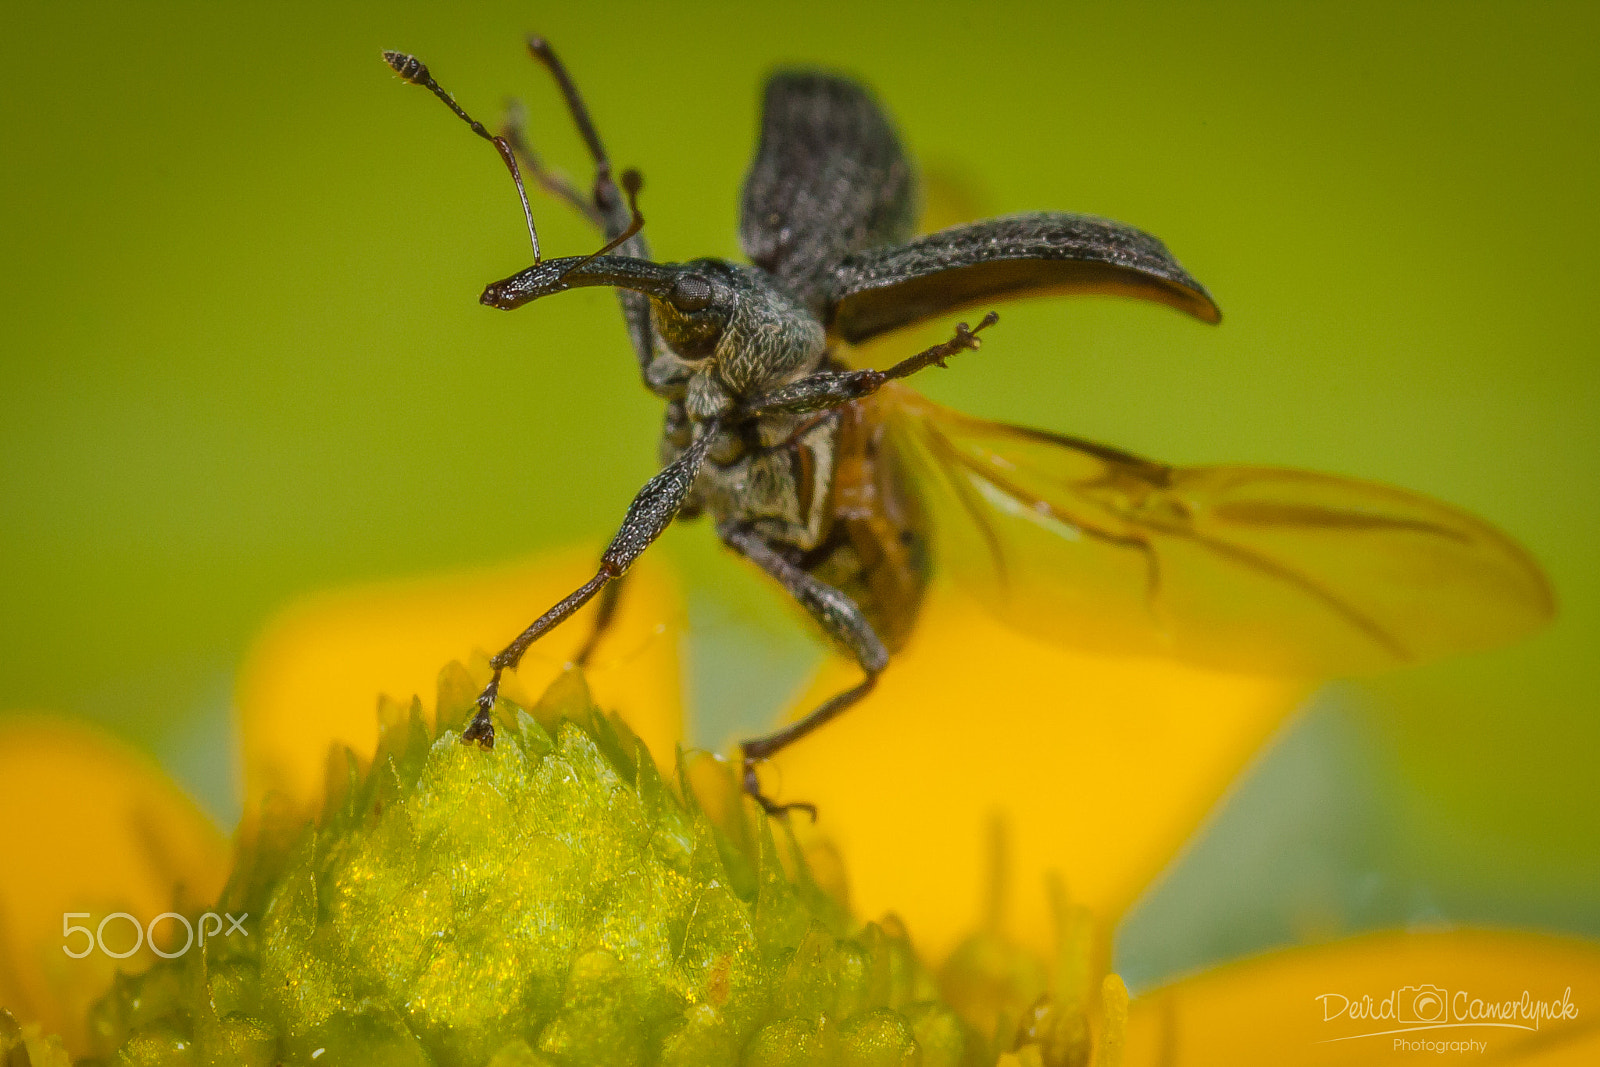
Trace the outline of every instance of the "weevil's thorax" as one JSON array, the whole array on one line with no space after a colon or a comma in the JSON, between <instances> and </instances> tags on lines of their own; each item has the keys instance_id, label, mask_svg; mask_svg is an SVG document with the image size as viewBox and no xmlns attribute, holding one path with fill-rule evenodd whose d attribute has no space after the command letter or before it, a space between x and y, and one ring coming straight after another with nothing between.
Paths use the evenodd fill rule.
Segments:
<instances>
[{"instance_id":1,"label":"weevil's thorax","mask_svg":"<svg viewBox=\"0 0 1600 1067\"><path fill-rule=\"evenodd\" d=\"M683 266L711 283L711 299L705 308L685 312L668 299L651 298L653 324L658 339L657 354L645 371L646 381L657 394L684 402L687 415L696 422L728 411L740 402L819 369L825 357L826 341L823 326L792 293L761 269L705 258Z\"/></svg>"}]
</instances>

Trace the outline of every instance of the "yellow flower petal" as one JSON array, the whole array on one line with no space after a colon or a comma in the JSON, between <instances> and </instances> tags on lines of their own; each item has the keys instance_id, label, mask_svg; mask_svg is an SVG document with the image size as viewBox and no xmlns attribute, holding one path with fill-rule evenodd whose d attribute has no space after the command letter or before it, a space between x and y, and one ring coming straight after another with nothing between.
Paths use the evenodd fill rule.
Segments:
<instances>
[{"instance_id":1,"label":"yellow flower petal","mask_svg":"<svg viewBox=\"0 0 1600 1067\"><path fill-rule=\"evenodd\" d=\"M419 694L430 713L439 669L449 662L468 658L475 651L497 652L534 619L593 575L599 553L593 550L574 550L512 566L465 574L389 583L316 595L286 609L257 641L244 670L239 690L246 802L252 806L272 789L301 804L320 796L329 745L339 741L358 753L371 753L377 741L376 700L382 693L404 702ZM670 766L682 719L677 640L683 619L675 589L662 569L647 558L629 572L616 619L585 673L599 705L620 710L660 763ZM531 704L593 631L593 605L531 646L517 675L509 676L502 692L519 703Z\"/></svg>"},{"instance_id":2,"label":"yellow flower petal","mask_svg":"<svg viewBox=\"0 0 1600 1067\"><path fill-rule=\"evenodd\" d=\"M1383 932L1322 946L1281 951L1217 969L1138 998L1131 1007L1124 1063L1128 1067L1181 1067L1216 1064L1364 1065L1448 1058L1453 1062L1515 1063L1520 1067L1600 1064L1600 944L1528 933L1464 931L1421 933ZM1506 1025L1457 1025L1479 1002L1479 1011L1520 1001L1526 991L1530 1000L1570 1004L1571 1018L1531 1021L1510 1013ZM1410 1002L1414 1018L1432 1019L1428 985L1443 993L1444 1025L1395 1034L1409 1024L1396 1017ZM1351 1018L1341 999L1360 1005L1367 994L1380 1018ZM1439 1043L1481 1042L1486 1050L1439 1048Z\"/></svg>"},{"instance_id":3,"label":"yellow flower petal","mask_svg":"<svg viewBox=\"0 0 1600 1067\"><path fill-rule=\"evenodd\" d=\"M114 959L97 948L80 959L62 950L82 951L90 935L79 932L64 936L64 923L94 929L109 915L124 912L145 928L162 913L215 900L227 873L227 845L222 835L152 762L85 728L42 717L8 718L0 726L0 983L0 1001L22 1024L37 1023L45 1034L60 1034L73 1054L85 1052L84 1019L89 1002L105 990L115 969L139 970L156 960L148 945L125 960ZM121 951L136 943L130 921L119 918L108 922L102 934L110 951ZM163 937L179 928L173 919L156 929Z\"/></svg>"},{"instance_id":4,"label":"yellow flower petal","mask_svg":"<svg viewBox=\"0 0 1600 1067\"><path fill-rule=\"evenodd\" d=\"M1009 830L1012 932L1024 947L1045 956L1051 949L1052 921L1044 886L1046 871L1064 874L1073 899L1092 910L1104 932L1175 853L1246 761L1309 690L1304 683L1207 671L1168 661L1099 658L1047 645L1000 625L958 594L934 588L910 646L893 661L869 699L775 758L764 779L779 798L815 802L821 811L819 830L836 840L850 875L852 900L864 916L891 909L904 918L929 958L942 958L983 910L987 824L998 812ZM807 709L857 676L835 663L798 706Z\"/></svg>"}]
</instances>

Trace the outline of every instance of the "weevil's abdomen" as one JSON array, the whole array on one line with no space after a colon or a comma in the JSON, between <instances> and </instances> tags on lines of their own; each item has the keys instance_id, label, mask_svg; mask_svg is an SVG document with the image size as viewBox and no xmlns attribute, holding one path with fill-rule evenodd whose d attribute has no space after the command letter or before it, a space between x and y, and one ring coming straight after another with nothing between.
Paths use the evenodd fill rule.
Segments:
<instances>
[{"instance_id":1,"label":"weevil's abdomen","mask_svg":"<svg viewBox=\"0 0 1600 1067\"><path fill-rule=\"evenodd\" d=\"M842 407L830 501L832 523L822 543L801 558L804 569L854 598L891 652L901 649L915 624L930 575L931 565L927 512L870 398Z\"/></svg>"}]
</instances>

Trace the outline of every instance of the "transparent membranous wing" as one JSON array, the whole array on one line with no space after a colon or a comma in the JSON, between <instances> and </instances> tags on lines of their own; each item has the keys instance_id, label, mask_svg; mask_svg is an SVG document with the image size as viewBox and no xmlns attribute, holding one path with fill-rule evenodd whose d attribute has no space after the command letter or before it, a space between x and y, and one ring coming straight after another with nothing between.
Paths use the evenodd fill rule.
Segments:
<instances>
[{"instance_id":1,"label":"transparent membranous wing","mask_svg":"<svg viewBox=\"0 0 1600 1067\"><path fill-rule=\"evenodd\" d=\"M896 446L913 468L933 507L940 564L1003 620L1029 633L1068 645L1115 654L1160 655L1223 669L1318 676L1360 674L1506 643L1538 627L1554 615L1553 593L1526 551L1478 518L1414 493L1325 474L1249 466L1170 467L1076 439L979 420L936 405L898 386L878 400Z\"/></svg>"}]
</instances>

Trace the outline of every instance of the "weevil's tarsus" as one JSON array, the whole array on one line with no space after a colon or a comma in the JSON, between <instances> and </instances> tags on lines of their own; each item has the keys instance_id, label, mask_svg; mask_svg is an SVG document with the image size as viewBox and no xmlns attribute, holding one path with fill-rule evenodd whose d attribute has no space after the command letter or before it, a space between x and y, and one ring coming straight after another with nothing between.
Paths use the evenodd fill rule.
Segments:
<instances>
[{"instance_id":1,"label":"weevil's tarsus","mask_svg":"<svg viewBox=\"0 0 1600 1067\"><path fill-rule=\"evenodd\" d=\"M758 766L789 745L824 725L866 697L876 686L879 673L869 673L856 686L835 695L806 715L783 729L740 744L742 783L745 789L769 815L783 815L792 810L808 812L813 822L817 819L817 806L808 802L777 803L762 792L757 771Z\"/></svg>"},{"instance_id":2,"label":"weevil's tarsus","mask_svg":"<svg viewBox=\"0 0 1600 1067\"><path fill-rule=\"evenodd\" d=\"M495 737L492 714L504 670L515 667L526 650L533 642L558 625L593 598L609 582L620 576L621 572L608 562L603 563L593 578L545 612L508 646L489 661L493 671L490 681L476 700L477 711L461 737L464 744L478 743L482 748L493 749Z\"/></svg>"},{"instance_id":3,"label":"weevil's tarsus","mask_svg":"<svg viewBox=\"0 0 1600 1067\"><path fill-rule=\"evenodd\" d=\"M966 322L959 322L951 340L931 347L898 363L882 374L887 379L902 379L929 366L947 367L946 359L964 350L976 350L982 346L977 334L998 323L999 317L995 311L989 311L976 328L969 328Z\"/></svg>"},{"instance_id":4,"label":"weevil's tarsus","mask_svg":"<svg viewBox=\"0 0 1600 1067\"><path fill-rule=\"evenodd\" d=\"M403 80L427 89L439 99L475 133L493 145L510 173L517 191L528 229L535 264L541 261L540 245L529 201L513 147L505 138L494 134L473 118L438 84L425 64L412 55L386 49L382 54L387 64Z\"/></svg>"},{"instance_id":5,"label":"weevil's tarsus","mask_svg":"<svg viewBox=\"0 0 1600 1067\"><path fill-rule=\"evenodd\" d=\"M504 670L515 668L529 646L593 599L607 584L621 578L637 558L660 536L680 510L718 432L719 424L714 418L702 424L700 435L672 462L651 479L635 496L616 535L602 555L596 574L590 580L546 611L489 662L494 674L476 701L477 711L461 737L464 744L476 743L485 748L492 748L495 740L492 713Z\"/></svg>"}]
</instances>

